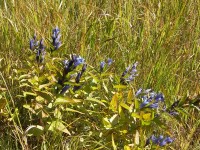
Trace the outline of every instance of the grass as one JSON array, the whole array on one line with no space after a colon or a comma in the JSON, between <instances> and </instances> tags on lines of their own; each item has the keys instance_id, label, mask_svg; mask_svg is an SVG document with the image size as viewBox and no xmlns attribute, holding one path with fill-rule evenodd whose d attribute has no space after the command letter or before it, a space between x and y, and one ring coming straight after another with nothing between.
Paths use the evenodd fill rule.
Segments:
<instances>
[{"instance_id":1,"label":"grass","mask_svg":"<svg viewBox=\"0 0 200 150\"><path fill-rule=\"evenodd\" d=\"M29 40L35 32L41 38L45 38L45 45L50 44L52 29L57 25L61 30L62 51L58 54L62 57L66 57L69 54L74 53L79 54L86 59L87 63L97 67L102 60L109 57L115 61L113 69L115 73L121 72L132 62L138 61L139 76L135 82L136 88L152 88L156 91L162 91L166 98L166 102L169 106L176 100L183 97L188 93L191 96L200 92L200 41L199 37L200 29L200 2L194 0L178 1L180 0L170 1L165 0L161 1L156 0L148 1L133 0L105 1L106 0L97 1L83 0L85 1L39 0L26 0L22 1L18 0L0 1L0 50L1 70L0 90L11 92L4 95L8 101L19 101L18 95L22 92L18 85L11 77L15 74L13 68L21 69L26 65L22 62L30 56L29 47ZM171 146L171 149L198 149L200 141L197 132L199 130L199 112L195 109L183 118L181 123L177 123L173 132L177 135L177 143ZM10 130L15 130L16 136L9 136L5 138L0 138L0 147L8 147L11 141L13 147L7 149L21 149L19 145L14 142L20 132L16 128L9 127L8 133L13 134ZM44 138L43 149L49 146L52 148L63 149L65 140L61 135L60 139L50 140ZM76 139L81 137L74 137L69 149L81 149L79 140ZM90 142L99 143L94 139L85 138ZM54 142L57 147L51 147ZM21 148L27 149L26 145ZM13 112L13 106L10 106ZM24 130L22 126L20 130Z\"/></svg>"}]
</instances>

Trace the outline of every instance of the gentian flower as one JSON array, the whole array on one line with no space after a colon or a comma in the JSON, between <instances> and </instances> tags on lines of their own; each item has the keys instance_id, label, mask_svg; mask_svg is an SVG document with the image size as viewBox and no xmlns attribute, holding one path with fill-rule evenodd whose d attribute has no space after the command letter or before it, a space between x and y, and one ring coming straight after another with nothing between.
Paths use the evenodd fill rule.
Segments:
<instances>
[{"instance_id":1,"label":"gentian flower","mask_svg":"<svg viewBox=\"0 0 200 150\"><path fill-rule=\"evenodd\" d=\"M37 63L42 63L44 60L45 55L46 51L45 53L45 48L43 39L41 39L39 45L39 46L36 53L36 59Z\"/></svg>"},{"instance_id":2,"label":"gentian flower","mask_svg":"<svg viewBox=\"0 0 200 150\"><path fill-rule=\"evenodd\" d=\"M127 74L130 69L130 66L128 66L122 74L121 78L122 77L123 77Z\"/></svg>"},{"instance_id":3,"label":"gentian flower","mask_svg":"<svg viewBox=\"0 0 200 150\"><path fill-rule=\"evenodd\" d=\"M173 142L173 139L169 137L166 137L165 139L159 142L159 146L164 146L168 144Z\"/></svg>"},{"instance_id":4,"label":"gentian flower","mask_svg":"<svg viewBox=\"0 0 200 150\"><path fill-rule=\"evenodd\" d=\"M30 49L33 50L35 45L34 44L34 40L32 38L30 41Z\"/></svg>"},{"instance_id":5,"label":"gentian flower","mask_svg":"<svg viewBox=\"0 0 200 150\"><path fill-rule=\"evenodd\" d=\"M61 37L60 30L57 26L54 30L53 28L52 35L52 41L53 39L52 44L53 45L55 50L56 50L61 46L60 37Z\"/></svg>"},{"instance_id":6,"label":"gentian flower","mask_svg":"<svg viewBox=\"0 0 200 150\"><path fill-rule=\"evenodd\" d=\"M164 146L173 142L173 139L169 137L164 138L163 135L161 135L158 137L157 137L153 135L151 137L147 139L146 144L147 145L149 145L151 141L154 145L155 144L160 146Z\"/></svg>"},{"instance_id":7,"label":"gentian flower","mask_svg":"<svg viewBox=\"0 0 200 150\"><path fill-rule=\"evenodd\" d=\"M164 101L164 97L162 93L160 93L155 96L155 100L158 102L159 101Z\"/></svg>"},{"instance_id":8,"label":"gentian flower","mask_svg":"<svg viewBox=\"0 0 200 150\"><path fill-rule=\"evenodd\" d=\"M36 54L36 60L38 63L42 63L44 61L45 53L46 53L45 50L44 41L45 40L41 39L39 45L39 47Z\"/></svg>"},{"instance_id":9,"label":"gentian flower","mask_svg":"<svg viewBox=\"0 0 200 150\"><path fill-rule=\"evenodd\" d=\"M124 72L122 74L120 79L120 83L125 84L127 83L125 82L128 82L133 81L138 74L135 73L137 73L137 69L136 68L138 64L138 62L134 63L132 67L128 66ZM127 78L124 77L129 73L129 77ZM131 71L130 69L131 67Z\"/></svg>"},{"instance_id":10,"label":"gentian flower","mask_svg":"<svg viewBox=\"0 0 200 150\"><path fill-rule=\"evenodd\" d=\"M151 104L147 107L152 108L158 108L158 103L154 103L152 104Z\"/></svg>"},{"instance_id":11,"label":"gentian flower","mask_svg":"<svg viewBox=\"0 0 200 150\"><path fill-rule=\"evenodd\" d=\"M135 62L132 67L131 70L131 74L135 74L137 71L136 66L137 68L138 62Z\"/></svg>"},{"instance_id":12,"label":"gentian flower","mask_svg":"<svg viewBox=\"0 0 200 150\"><path fill-rule=\"evenodd\" d=\"M41 39L40 41L39 48L40 50L44 50L45 48L44 43L44 39Z\"/></svg>"},{"instance_id":13,"label":"gentian flower","mask_svg":"<svg viewBox=\"0 0 200 150\"><path fill-rule=\"evenodd\" d=\"M86 70L87 66L87 65L88 64L83 64L83 66L81 72L81 77L82 75Z\"/></svg>"},{"instance_id":14,"label":"gentian flower","mask_svg":"<svg viewBox=\"0 0 200 150\"><path fill-rule=\"evenodd\" d=\"M175 116L179 115L180 114L176 111L170 110L169 113L170 115Z\"/></svg>"},{"instance_id":15,"label":"gentian flower","mask_svg":"<svg viewBox=\"0 0 200 150\"><path fill-rule=\"evenodd\" d=\"M79 65L84 63L84 59L80 56L73 56L74 60L74 66L75 68Z\"/></svg>"},{"instance_id":16,"label":"gentian flower","mask_svg":"<svg viewBox=\"0 0 200 150\"><path fill-rule=\"evenodd\" d=\"M60 94L64 94L70 87L70 85L65 85L61 91Z\"/></svg>"},{"instance_id":17,"label":"gentian flower","mask_svg":"<svg viewBox=\"0 0 200 150\"><path fill-rule=\"evenodd\" d=\"M112 63L114 61L110 58L108 58L107 63L109 67Z\"/></svg>"},{"instance_id":18,"label":"gentian flower","mask_svg":"<svg viewBox=\"0 0 200 150\"><path fill-rule=\"evenodd\" d=\"M36 60L39 64L40 60L40 51L38 50L36 54Z\"/></svg>"},{"instance_id":19,"label":"gentian flower","mask_svg":"<svg viewBox=\"0 0 200 150\"><path fill-rule=\"evenodd\" d=\"M64 69L62 79L59 79L59 84L63 86L64 81L65 83L66 77L66 75L77 67L78 65L83 64L81 72L78 73L76 77L75 82L78 83L80 82L80 79L83 74L86 70L87 66L88 65L84 64L84 60L81 56L75 55L71 55L71 60L65 60L64 63ZM78 90L81 86L74 86L73 91L74 91ZM70 78L69 78L66 80L71 80L69 79L74 75L71 75ZM61 93L63 93L62 91Z\"/></svg>"},{"instance_id":20,"label":"gentian flower","mask_svg":"<svg viewBox=\"0 0 200 150\"><path fill-rule=\"evenodd\" d=\"M135 94L136 97L140 94L142 93L142 88L140 88Z\"/></svg>"},{"instance_id":21,"label":"gentian flower","mask_svg":"<svg viewBox=\"0 0 200 150\"><path fill-rule=\"evenodd\" d=\"M75 80L76 83L79 83L80 81L81 75L80 71L77 75L76 79Z\"/></svg>"},{"instance_id":22,"label":"gentian flower","mask_svg":"<svg viewBox=\"0 0 200 150\"><path fill-rule=\"evenodd\" d=\"M33 50L38 46L38 41L36 39L36 35L34 33L33 39L30 39L30 44L29 42L30 46L30 49Z\"/></svg>"},{"instance_id":23,"label":"gentian flower","mask_svg":"<svg viewBox=\"0 0 200 150\"><path fill-rule=\"evenodd\" d=\"M80 81L81 76L81 72L80 71L77 75L76 79L75 80L76 83L79 83ZM73 91L75 91L79 89L80 89L81 86L74 86Z\"/></svg>"},{"instance_id":24,"label":"gentian flower","mask_svg":"<svg viewBox=\"0 0 200 150\"><path fill-rule=\"evenodd\" d=\"M100 72L102 72L104 68L106 63L103 61L100 63Z\"/></svg>"},{"instance_id":25,"label":"gentian flower","mask_svg":"<svg viewBox=\"0 0 200 150\"><path fill-rule=\"evenodd\" d=\"M142 91L141 87L136 93L135 96L139 98L140 98L140 94L142 94L141 100L142 98L142 103L140 105L140 109L145 108L143 107L150 108L154 109L159 107L160 102L164 102L164 95L162 93L158 93L158 94L150 89L149 89Z\"/></svg>"},{"instance_id":26,"label":"gentian flower","mask_svg":"<svg viewBox=\"0 0 200 150\"><path fill-rule=\"evenodd\" d=\"M150 103L146 100L144 101L140 104L140 109L141 109L148 105Z\"/></svg>"}]
</instances>

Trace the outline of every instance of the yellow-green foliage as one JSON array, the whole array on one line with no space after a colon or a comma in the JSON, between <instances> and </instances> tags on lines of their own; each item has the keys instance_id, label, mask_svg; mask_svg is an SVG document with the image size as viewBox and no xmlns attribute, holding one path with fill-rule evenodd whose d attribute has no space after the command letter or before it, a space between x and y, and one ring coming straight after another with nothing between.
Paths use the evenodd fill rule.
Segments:
<instances>
[{"instance_id":1,"label":"yellow-green foliage","mask_svg":"<svg viewBox=\"0 0 200 150\"><path fill-rule=\"evenodd\" d=\"M200 147L199 140L199 106L200 82L200 0L176 0L172 1L166 0L117 0L101 0L97 1L85 0L0 0L0 6L0 119L0 129L7 130L0 133L0 148L10 145L10 149L26 149L36 147L36 149L67 149L67 144L70 149L96 149L123 148L127 150L132 147L136 149L144 148L146 138L153 132L151 120L155 119L155 111L146 110L141 112L138 107L137 100L134 96L134 92L141 87L145 89L151 88L155 91L162 92L165 96L166 105L170 107L175 101L179 99L179 118L175 119L167 114L162 116L162 122L158 127L158 131L166 130L166 134L173 136L175 140L168 149L194 149ZM88 65L88 71L84 76L83 82L87 85L78 93L69 92L68 98L60 97L55 88L58 78L62 76L62 61L71 54L77 54L83 57ZM46 59L47 65L38 65L35 60L35 53L29 50L29 41L35 33L38 40L43 38L47 50ZM119 85L120 76L126 67L138 60L138 75L132 85ZM56 54L50 53L52 28L60 27L62 45ZM111 57L114 61L111 67L103 74L99 74L99 66L101 61L105 61ZM135 133L127 133L130 120L134 122L135 128L131 129ZM58 127L64 133L54 134ZM37 138L27 136L31 134L38 133ZM145 119L149 127L144 126ZM73 79L69 84L75 84ZM129 145L134 143L138 146Z\"/></svg>"}]
</instances>

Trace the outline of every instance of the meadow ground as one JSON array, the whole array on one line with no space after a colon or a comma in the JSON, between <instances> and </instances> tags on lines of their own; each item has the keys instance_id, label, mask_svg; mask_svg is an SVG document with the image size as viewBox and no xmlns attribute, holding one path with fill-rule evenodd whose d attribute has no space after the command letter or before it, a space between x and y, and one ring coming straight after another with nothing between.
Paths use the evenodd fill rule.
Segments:
<instances>
[{"instance_id":1,"label":"meadow ground","mask_svg":"<svg viewBox=\"0 0 200 150\"><path fill-rule=\"evenodd\" d=\"M175 101L181 101L180 108L177 108L180 116L176 121L168 116L164 116L166 124L170 130L165 131L175 139L173 143L162 149L181 149L185 150L189 149L194 150L200 149L200 117L199 113L200 85L200 1L196 0L188 0L184 1L178 0L171 1L165 0L161 1L157 0L146 1L136 0L115 0L107 1L103 0L97 1L85 0L81 1L59 0L0 0L0 6L0 96L0 148L15 149L67 149L66 142L68 145L69 149L111 149L119 149L122 147L125 149L144 149L144 140L138 144L135 139L134 141L137 146L130 147L131 142L126 139L125 145L120 145L120 141L115 141L113 131L111 138L103 141L104 137L87 136L79 133L83 130L79 123L76 136L71 133L68 138L68 131L58 136L48 132L35 136L25 136L25 132L30 125L37 125L36 122L30 120L40 114L35 115L33 110L29 109L28 98L23 95L24 91L28 91L38 95L37 91L25 86L20 86L21 81L16 80L16 73L24 73L26 76L31 69L22 70L37 62L31 62L33 53L29 50L29 42L35 33L39 39L43 38L45 47L51 44L52 29L58 26L61 32L61 37L62 45L59 51L54 55L47 54L47 57L52 57L58 60L69 57L69 54L77 54L83 57L89 66L92 66L98 70L100 62L110 57L114 61L110 70L113 74L120 75L127 66L137 61L138 76L134 80L133 86L135 90L141 88L147 89L152 88L154 91L161 92L165 95L165 102L168 107L172 105ZM79 105L71 107L67 118L80 119L72 110L81 113ZM110 95L103 91L99 90L99 93L92 92L87 95L94 95L103 99L114 99ZM105 113L101 114L107 116L112 116L116 110L110 106L113 112L108 114L110 110L97 108ZM141 136L147 137L149 131L153 131L143 127L139 132ZM63 116L62 121L66 123L69 128L73 121L65 121ZM113 91L113 89L104 87L104 91ZM94 71L90 71L89 76L93 76ZM134 140L137 134L134 133ZM152 148L159 149L158 147L150 147ZM19 105L23 102L23 107ZM59 110L63 108L59 105ZM79 139L84 139L81 143ZM89 109L91 105L87 104ZM73 127L74 133L76 127ZM39 124L41 128L43 124ZM93 131L91 128L91 135Z\"/></svg>"}]
</instances>

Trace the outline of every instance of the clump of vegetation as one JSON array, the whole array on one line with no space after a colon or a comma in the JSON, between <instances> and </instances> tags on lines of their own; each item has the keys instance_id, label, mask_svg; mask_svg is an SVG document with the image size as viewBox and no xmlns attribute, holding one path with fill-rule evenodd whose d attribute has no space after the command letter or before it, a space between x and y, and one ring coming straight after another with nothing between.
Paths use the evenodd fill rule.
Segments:
<instances>
[{"instance_id":1,"label":"clump of vegetation","mask_svg":"<svg viewBox=\"0 0 200 150\"><path fill-rule=\"evenodd\" d=\"M199 104L200 100L199 85L199 65L198 26L199 22L187 15L189 10L191 14L194 7L199 10L199 6L192 5L192 1L187 2L136 2L128 1L124 3L104 2L61 2L39 1L31 2L26 0L19 4L15 1L9 2L0 2L1 29L3 33L0 37L2 43L1 48L0 71L0 111L1 123L0 127L3 131L0 135L0 147L7 147L11 149L120 149L128 150L135 149L198 149L200 140L198 134L199 126ZM197 28L190 30L192 25Z\"/></svg>"}]
</instances>

